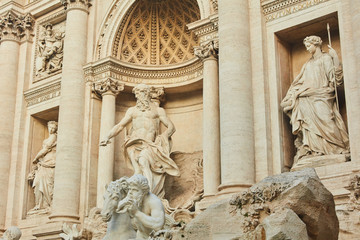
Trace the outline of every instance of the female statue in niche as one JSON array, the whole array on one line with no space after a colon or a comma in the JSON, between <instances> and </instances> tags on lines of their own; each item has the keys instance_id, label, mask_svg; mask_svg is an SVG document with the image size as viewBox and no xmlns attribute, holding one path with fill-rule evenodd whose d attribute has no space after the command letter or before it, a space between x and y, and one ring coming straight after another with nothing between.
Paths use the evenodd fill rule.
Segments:
<instances>
[{"instance_id":1,"label":"female statue in niche","mask_svg":"<svg viewBox=\"0 0 360 240\"><path fill-rule=\"evenodd\" d=\"M56 155L57 131L57 122L53 121L49 121L48 124L49 137L43 141L42 149L38 153L34 159L32 164L36 164L28 178L31 183L32 180L32 187L34 188L35 200L35 207L30 211L34 211L42 209L46 209L50 208L53 196L54 179L54 175Z\"/></svg>"},{"instance_id":2,"label":"female statue in niche","mask_svg":"<svg viewBox=\"0 0 360 240\"><path fill-rule=\"evenodd\" d=\"M297 152L294 158L294 165L301 159L305 157L324 155L341 154L349 153L349 140L345 125L339 112L336 97L336 85L341 85L343 78L342 68L337 54L335 50L329 46L329 53L322 52L322 41L320 37L316 36L305 37L303 41L306 48L313 56L304 64L300 73L293 81L285 97L280 104L283 110L290 118L290 122L292 126L292 132L296 137L295 144Z\"/></svg>"}]
</instances>

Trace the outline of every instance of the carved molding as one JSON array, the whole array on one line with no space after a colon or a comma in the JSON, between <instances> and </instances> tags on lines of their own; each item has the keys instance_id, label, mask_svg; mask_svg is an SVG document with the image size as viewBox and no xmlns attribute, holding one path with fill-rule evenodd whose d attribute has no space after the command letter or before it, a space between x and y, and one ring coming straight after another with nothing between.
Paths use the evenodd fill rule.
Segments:
<instances>
[{"instance_id":1,"label":"carved molding","mask_svg":"<svg viewBox=\"0 0 360 240\"><path fill-rule=\"evenodd\" d=\"M93 85L93 91L97 94L103 96L109 94L116 96L118 94L122 91L124 90L124 84L122 84L118 81L111 78L107 78L102 80L94 82Z\"/></svg>"},{"instance_id":2,"label":"carved molding","mask_svg":"<svg viewBox=\"0 0 360 240\"><path fill-rule=\"evenodd\" d=\"M328 0L261 0L261 5L263 9L263 13L265 16L266 23L267 22L286 16L294 13L311 7L319 4L325 2L330 1Z\"/></svg>"},{"instance_id":3,"label":"carved molding","mask_svg":"<svg viewBox=\"0 0 360 240\"><path fill-rule=\"evenodd\" d=\"M61 86L60 81L57 81L57 82L49 84L49 85L39 88L35 89L31 89L27 91L24 93L25 101L27 102L27 106L29 107L49 100L60 96L60 92Z\"/></svg>"},{"instance_id":4,"label":"carved molding","mask_svg":"<svg viewBox=\"0 0 360 240\"><path fill-rule=\"evenodd\" d=\"M198 21L187 25L189 29L190 30L194 32L197 37L199 37L200 43L200 45L206 44L210 41L218 40L218 16L216 13L215 15L211 15L209 18Z\"/></svg>"},{"instance_id":5,"label":"carved molding","mask_svg":"<svg viewBox=\"0 0 360 240\"><path fill-rule=\"evenodd\" d=\"M206 43L197 47L194 47L194 52L196 56L203 60L210 57L214 57L217 58L218 56L219 46L219 42L218 40L214 40Z\"/></svg>"},{"instance_id":6,"label":"carved molding","mask_svg":"<svg viewBox=\"0 0 360 240\"><path fill-rule=\"evenodd\" d=\"M6 14L0 17L0 29L1 41L8 40L19 41L24 37L27 39L31 40L33 27L35 22L34 19L31 14L21 15L11 10L10 10L6 12Z\"/></svg>"},{"instance_id":7,"label":"carved molding","mask_svg":"<svg viewBox=\"0 0 360 240\"><path fill-rule=\"evenodd\" d=\"M110 77L123 83L126 85L133 86L140 83L156 86L163 85L183 85L190 82L194 82L199 80L202 78L203 70L202 61L195 59L186 65L180 65L175 68L158 67L156 68L136 68L136 66L124 63L112 57L109 57L90 64L84 67L85 77L86 81L95 82Z\"/></svg>"},{"instance_id":8,"label":"carved molding","mask_svg":"<svg viewBox=\"0 0 360 240\"><path fill-rule=\"evenodd\" d=\"M90 1L91 0L60 0L61 4L63 5L65 10L77 9L82 10L88 12L89 7L91 6Z\"/></svg>"}]
</instances>

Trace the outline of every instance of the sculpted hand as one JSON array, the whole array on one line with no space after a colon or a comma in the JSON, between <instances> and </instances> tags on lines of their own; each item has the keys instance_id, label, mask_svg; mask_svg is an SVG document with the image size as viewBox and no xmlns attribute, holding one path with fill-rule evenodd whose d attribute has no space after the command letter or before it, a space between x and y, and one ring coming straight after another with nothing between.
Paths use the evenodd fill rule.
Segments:
<instances>
[{"instance_id":1,"label":"sculpted hand","mask_svg":"<svg viewBox=\"0 0 360 240\"><path fill-rule=\"evenodd\" d=\"M106 139L106 140L101 141L99 145L101 146L105 146L110 143L111 143L110 139Z\"/></svg>"},{"instance_id":2,"label":"sculpted hand","mask_svg":"<svg viewBox=\"0 0 360 240\"><path fill-rule=\"evenodd\" d=\"M328 44L329 51L329 55L333 58L337 58L338 56L335 50L329 45Z\"/></svg>"},{"instance_id":3,"label":"sculpted hand","mask_svg":"<svg viewBox=\"0 0 360 240\"><path fill-rule=\"evenodd\" d=\"M130 217L134 217L136 213L138 210L137 202L133 200L129 200L130 206L129 205L128 210Z\"/></svg>"}]
</instances>

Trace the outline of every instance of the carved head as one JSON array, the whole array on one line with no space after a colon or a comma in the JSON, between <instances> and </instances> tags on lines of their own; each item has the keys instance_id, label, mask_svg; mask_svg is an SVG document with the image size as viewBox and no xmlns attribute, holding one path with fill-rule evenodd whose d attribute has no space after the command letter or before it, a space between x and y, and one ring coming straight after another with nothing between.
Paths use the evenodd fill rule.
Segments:
<instances>
[{"instance_id":1,"label":"carved head","mask_svg":"<svg viewBox=\"0 0 360 240\"><path fill-rule=\"evenodd\" d=\"M150 100L151 96L150 94L151 90L151 87L145 84L140 84L136 86L135 86L132 91L135 95L135 97L139 100L144 100L142 99Z\"/></svg>"},{"instance_id":2,"label":"carved head","mask_svg":"<svg viewBox=\"0 0 360 240\"><path fill-rule=\"evenodd\" d=\"M111 220L112 214L115 210L118 204L118 202L126 196L128 187L127 181L127 177L123 177L119 179L110 183L106 188L105 186L106 190L104 194L104 202L103 207L101 213L103 220L107 222Z\"/></svg>"},{"instance_id":3,"label":"carved head","mask_svg":"<svg viewBox=\"0 0 360 240\"><path fill-rule=\"evenodd\" d=\"M8 228L3 235L3 239L6 240L19 240L22 234L19 228L14 226L12 226Z\"/></svg>"},{"instance_id":4,"label":"carved head","mask_svg":"<svg viewBox=\"0 0 360 240\"><path fill-rule=\"evenodd\" d=\"M56 133L57 132L58 124L56 121L49 121L47 125L48 125L48 129L50 134Z\"/></svg>"},{"instance_id":5,"label":"carved head","mask_svg":"<svg viewBox=\"0 0 360 240\"><path fill-rule=\"evenodd\" d=\"M322 48L322 41L320 37L313 35L314 36L309 36L304 39L303 42L303 43L308 51L313 54L315 51L317 47Z\"/></svg>"},{"instance_id":6,"label":"carved head","mask_svg":"<svg viewBox=\"0 0 360 240\"><path fill-rule=\"evenodd\" d=\"M128 197L131 199L136 200L140 205L142 202L142 200L145 195L149 193L150 189L147 178L142 175L138 174L134 174L128 181L129 185Z\"/></svg>"},{"instance_id":7,"label":"carved head","mask_svg":"<svg viewBox=\"0 0 360 240\"><path fill-rule=\"evenodd\" d=\"M48 23L43 26L45 29L46 34L48 35L52 35L53 29L53 25L50 23Z\"/></svg>"}]
</instances>

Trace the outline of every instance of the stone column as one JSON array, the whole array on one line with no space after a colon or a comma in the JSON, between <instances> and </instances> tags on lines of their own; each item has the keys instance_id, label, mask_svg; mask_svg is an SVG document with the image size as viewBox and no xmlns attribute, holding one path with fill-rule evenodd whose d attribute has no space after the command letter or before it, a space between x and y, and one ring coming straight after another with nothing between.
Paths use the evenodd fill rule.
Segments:
<instances>
[{"instance_id":1,"label":"stone column","mask_svg":"<svg viewBox=\"0 0 360 240\"><path fill-rule=\"evenodd\" d=\"M203 69L203 160L204 158L203 167L204 191L204 197L214 195L218 192L218 188L220 184L220 127L219 104L219 89L218 66L217 54L218 50L218 41L209 41L207 43L195 48L195 55L202 59L204 64Z\"/></svg>"},{"instance_id":2,"label":"stone column","mask_svg":"<svg viewBox=\"0 0 360 240\"><path fill-rule=\"evenodd\" d=\"M115 124L116 100L118 93L124 89L124 85L108 77L106 80L95 82L93 86L93 90L98 94L102 96L101 122L100 131L100 140L105 139L111 129ZM113 179L114 153L114 138L111 143L104 147L103 146L99 147L98 167L97 186L97 199L96 203L97 207L102 208L103 206L103 195L105 191L105 186L110 183Z\"/></svg>"},{"instance_id":3,"label":"stone column","mask_svg":"<svg viewBox=\"0 0 360 240\"><path fill-rule=\"evenodd\" d=\"M220 110L221 154L221 186L218 188L224 193L238 191L253 184L255 180L254 145L252 89L250 42L249 13L248 0L223 0L218 2L219 20L219 83L220 105Z\"/></svg>"},{"instance_id":4,"label":"stone column","mask_svg":"<svg viewBox=\"0 0 360 240\"><path fill-rule=\"evenodd\" d=\"M79 219L79 204L81 180L81 172L83 137L85 82L84 77L83 66L86 61L87 25L88 9L89 5L88 0L61 0L67 10L66 25L64 45L63 67L62 71L60 104L56 164L55 171L54 194L52 208L52 213L49 218L53 221L59 221L63 220L71 221L75 221Z\"/></svg>"},{"instance_id":5,"label":"stone column","mask_svg":"<svg viewBox=\"0 0 360 240\"><path fill-rule=\"evenodd\" d=\"M1 36L0 45L0 94L1 98L0 105L0 173L0 230L4 228L8 191L9 177L11 154L11 148L14 125L15 108L18 71L19 51L19 46L21 38L25 35L26 26L23 18L12 11L8 11L5 15L0 18L0 32Z\"/></svg>"}]
</instances>

